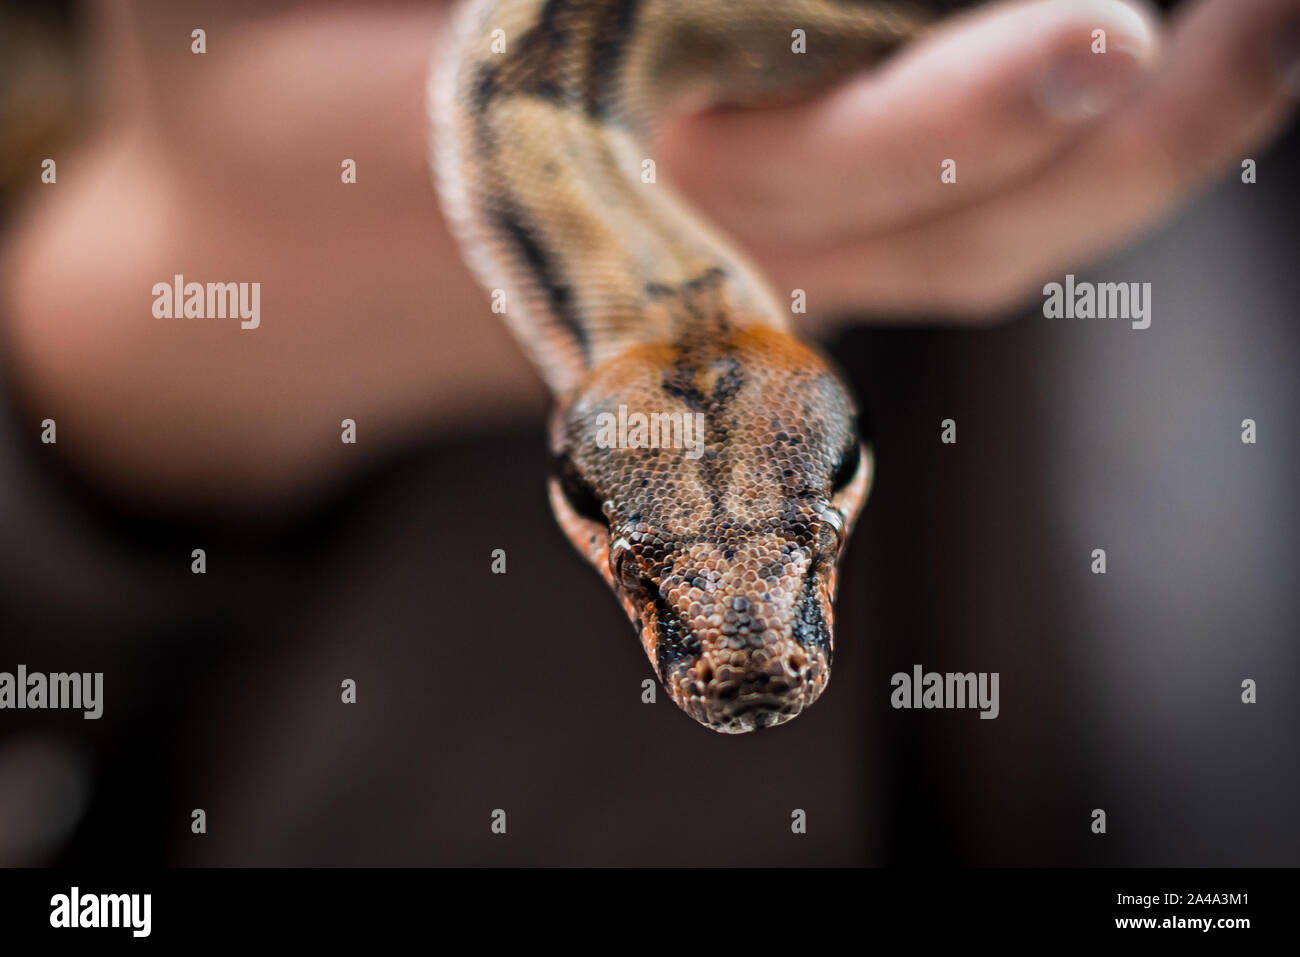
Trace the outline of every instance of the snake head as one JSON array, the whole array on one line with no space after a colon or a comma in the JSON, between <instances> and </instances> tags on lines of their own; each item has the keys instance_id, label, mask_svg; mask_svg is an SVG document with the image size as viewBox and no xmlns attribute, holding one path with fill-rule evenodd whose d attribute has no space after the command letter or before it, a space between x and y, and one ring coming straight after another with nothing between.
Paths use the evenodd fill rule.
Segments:
<instances>
[{"instance_id":1,"label":"snake head","mask_svg":"<svg viewBox=\"0 0 1300 957\"><path fill-rule=\"evenodd\" d=\"M872 481L872 457L857 435L853 404L843 383L819 355L782 333L765 327L727 331L704 343L642 345L593 369L570 398L557 408L551 431L557 467L549 485L553 510L570 539L620 598L664 687L681 708L705 726L724 733L739 733L787 722L816 700L828 681L833 651L832 606L837 584L837 562Z\"/></svg>"}]
</instances>

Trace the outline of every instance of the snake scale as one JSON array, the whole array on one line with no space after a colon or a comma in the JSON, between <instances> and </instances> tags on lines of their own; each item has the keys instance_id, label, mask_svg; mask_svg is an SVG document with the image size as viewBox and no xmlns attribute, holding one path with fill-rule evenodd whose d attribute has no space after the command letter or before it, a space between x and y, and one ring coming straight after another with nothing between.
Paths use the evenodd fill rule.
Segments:
<instances>
[{"instance_id":1,"label":"snake scale","mask_svg":"<svg viewBox=\"0 0 1300 957\"><path fill-rule=\"evenodd\" d=\"M797 96L863 68L923 30L935 12L915 3L782 0L479 0L461 7L435 59L430 81L434 166L443 208L480 283L503 296L505 320L556 396L550 435L556 464L548 489L557 520L574 545L619 597L662 684L680 708L710 729L734 734L788 722L819 697L830 678L838 559L871 485L874 458L858 434L854 401L825 358L791 335L788 306L733 243L695 215L668 185L645 176L649 131L673 113L719 105L761 105ZM601 426L620 414L697 416L704 430L696 451L655 441L598 442Z\"/></svg>"}]
</instances>

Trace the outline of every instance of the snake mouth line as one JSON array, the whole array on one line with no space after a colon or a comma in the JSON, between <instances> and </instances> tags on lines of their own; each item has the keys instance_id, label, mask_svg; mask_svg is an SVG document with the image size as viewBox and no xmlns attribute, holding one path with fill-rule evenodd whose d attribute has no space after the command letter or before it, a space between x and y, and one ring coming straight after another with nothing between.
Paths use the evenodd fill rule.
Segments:
<instances>
[{"instance_id":1,"label":"snake mouth line","mask_svg":"<svg viewBox=\"0 0 1300 957\"><path fill-rule=\"evenodd\" d=\"M725 707L719 707L710 699L698 694L692 694L677 702L684 710L702 724L719 733L738 734L773 727L787 722L798 716L809 703L809 696L803 693L792 696L760 691L755 691L736 695L727 701Z\"/></svg>"},{"instance_id":2,"label":"snake mouth line","mask_svg":"<svg viewBox=\"0 0 1300 957\"><path fill-rule=\"evenodd\" d=\"M787 722L798 716L807 704L802 694L795 700L769 693L755 692L736 697L725 716L710 723L710 727L723 733L742 733L776 726Z\"/></svg>"}]
</instances>

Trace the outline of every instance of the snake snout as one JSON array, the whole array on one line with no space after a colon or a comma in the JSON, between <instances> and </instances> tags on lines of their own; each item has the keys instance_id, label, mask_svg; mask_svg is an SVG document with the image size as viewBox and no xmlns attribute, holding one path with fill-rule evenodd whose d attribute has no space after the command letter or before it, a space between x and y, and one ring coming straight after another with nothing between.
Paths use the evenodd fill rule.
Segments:
<instances>
[{"instance_id":1,"label":"snake snout","mask_svg":"<svg viewBox=\"0 0 1300 957\"><path fill-rule=\"evenodd\" d=\"M825 665L791 642L776 648L761 648L750 652L721 650L717 653L703 655L690 670L690 683L696 691L694 707L687 707L701 722L722 733L742 733L778 725L789 721L815 700L824 684Z\"/></svg>"},{"instance_id":2,"label":"snake snout","mask_svg":"<svg viewBox=\"0 0 1300 957\"><path fill-rule=\"evenodd\" d=\"M663 681L677 704L700 723L721 733L742 733L782 724L797 716L820 696L829 678L832 645L828 582L820 566L811 566L795 549L777 540L727 549L727 574L707 579L697 573L685 589L676 582L661 591L647 616L652 626L650 651ZM688 567L705 565L697 558Z\"/></svg>"}]
</instances>

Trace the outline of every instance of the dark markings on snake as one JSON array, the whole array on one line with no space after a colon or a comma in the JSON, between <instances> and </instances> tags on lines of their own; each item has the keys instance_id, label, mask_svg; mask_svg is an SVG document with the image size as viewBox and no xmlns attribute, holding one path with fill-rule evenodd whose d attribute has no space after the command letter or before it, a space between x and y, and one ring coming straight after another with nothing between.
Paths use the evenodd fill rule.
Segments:
<instances>
[{"instance_id":1,"label":"dark markings on snake","mask_svg":"<svg viewBox=\"0 0 1300 957\"><path fill-rule=\"evenodd\" d=\"M726 269L720 266L712 266L699 276L684 282L683 285L687 290L698 291L718 286L727 274Z\"/></svg>"},{"instance_id":2,"label":"dark markings on snake","mask_svg":"<svg viewBox=\"0 0 1300 957\"><path fill-rule=\"evenodd\" d=\"M711 409L719 411L726 407L739 393L744 383L744 374L739 362L734 356L728 356L717 361L726 367L715 383L710 397Z\"/></svg>"},{"instance_id":3,"label":"dark markings on snake","mask_svg":"<svg viewBox=\"0 0 1300 957\"><path fill-rule=\"evenodd\" d=\"M599 15L594 24L595 36L587 66L585 87L586 93L584 107L589 115L598 120L608 119L617 105L612 95L618 85L609 83L608 79L617 75L622 58L633 31L633 25L641 0L614 0Z\"/></svg>"},{"instance_id":4,"label":"dark markings on snake","mask_svg":"<svg viewBox=\"0 0 1300 957\"><path fill-rule=\"evenodd\" d=\"M672 668L684 662L687 668L697 659L701 651L698 637L684 627L656 588L653 598L654 611L659 624L658 636L656 646L656 667L661 678L666 680Z\"/></svg>"},{"instance_id":5,"label":"dark markings on snake","mask_svg":"<svg viewBox=\"0 0 1300 957\"><path fill-rule=\"evenodd\" d=\"M480 116L487 113L487 108L498 93L498 69L494 66L485 66L478 69L475 79L472 85L472 100L476 108L475 112Z\"/></svg>"},{"instance_id":6,"label":"dark markings on snake","mask_svg":"<svg viewBox=\"0 0 1300 957\"><path fill-rule=\"evenodd\" d=\"M712 517L716 520L724 514L723 477L729 473L730 458L726 453L729 448L727 407L744 385L744 372L739 362L730 354L718 361L726 365L706 398L697 381L699 366L691 357L689 348L681 348L674 363L663 372L662 387L665 393L684 402L691 411L706 414L705 452L699 461L700 474L710 500Z\"/></svg>"},{"instance_id":7,"label":"dark markings on snake","mask_svg":"<svg viewBox=\"0 0 1300 957\"><path fill-rule=\"evenodd\" d=\"M486 155L496 154L498 142L492 123L492 115L487 107L498 91L496 68L485 67L479 69L472 85L474 101L478 107L473 114L473 134L475 146Z\"/></svg>"},{"instance_id":8,"label":"dark markings on snake","mask_svg":"<svg viewBox=\"0 0 1300 957\"><path fill-rule=\"evenodd\" d=\"M542 7L535 25L522 35L502 61L484 69L474 84L473 103L481 116L498 97L514 94L537 97L565 108L580 108L596 120L609 121L615 109L617 86L608 80L616 74L630 38L640 0L607 0L593 16L591 0L550 0ZM575 54L569 50L580 40L574 26L593 31L588 47L575 51L581 62L583 80L575 88L560 71L565 62Z\"/></svg>"},{"instance_id":9,"label":"dark markings on snake","mask_svg":"<svg viewBox=\"0 0 1300 957\"><path fill-rule=\"evenodd\" d=\"M473 83L472 101L479 116L487 114L496 99L510 95L526 95L543 99L561 106L566 105L567 95L561 82L557 64L563 59L556 55L556 50L568 44L569 30L556 25L555 2L545 8L551 13L521 36L512 50L481 69Z\"/></svg>"},{"instance_id":10,"label":"dark markings on snake","mask_svg":"<svg viewBox=\"0 0 1300 957\"><path fill-rule=\"evenodd\" d=\"M816 588L816 576L810 572L806 577L792 630L792 638L805 650L819 649L826 655L827 668L831 665L832 648L829 639L829 631L822 614L821 605Z\"/></svg>"},{"instance_id":11,"label":"dark markings on snake","mask_svg":"<svg viewBox=\"0 0 1300 957\"><path fill-rule=\"evenodd\" d=\"M527 265L535 281L546 293L551 309L557 320L581 350L586 360L590 362L590 346L586 329L573 302L571 286L562 279L556 260L544 247L536 231L527 225L520 214L511 204L499 202L492 213L496 223L509 239L519 255Z\"/></svg>"},{"instance_id":12,"label":"dark markings on snake","mask_svg":"<svg viewBox=\"0 0 1300 957\"><path fill-rule=\"evenodd\" d=\"M722 267L714 265L698 276L677 284L666 283L653 280L644 283L644 292L653 299L659 299L675 296L679 297L687 304L700 293L720 287L727 276L727 271Z\"/></svg>"}]
</instances>

